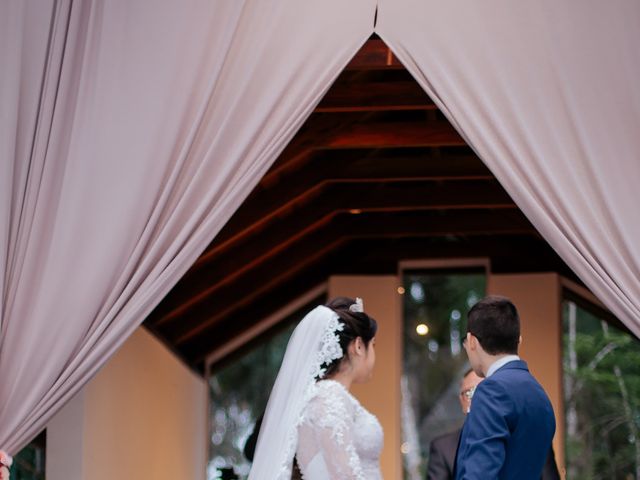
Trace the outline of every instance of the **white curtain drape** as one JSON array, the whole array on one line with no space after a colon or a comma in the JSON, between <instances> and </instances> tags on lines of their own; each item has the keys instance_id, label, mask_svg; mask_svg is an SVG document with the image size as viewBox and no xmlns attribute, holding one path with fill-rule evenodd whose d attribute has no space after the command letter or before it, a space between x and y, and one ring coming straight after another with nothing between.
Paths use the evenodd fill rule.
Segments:
<instances>
[{"instance_id":1,"label":"white curtain drape","mask_svg":"<svg viewBox=\"0 0 640 480\"><path fill-rule=\"evenodd\" d=\"M640 205L637 194L640 183L640 2L628 0L601 1L597 0L516 2L500 1L489 4L472 0L445 2L437 0L380 0L376 30L475 150L542 235L592 291L636 334L640 336Z\"/></svg>"},{"instance_id":2,"label":"white curtain drape","mask_svg":"<svg viewBox=\"0 0 640 480\"><path fill-rule=\"evenodd\" d=\"M0 7L0 289L0 448L15 453L104 363L182 275L237 208L304 121L328 87L373 30L374 0L278 0L106 0L5 0Z\"/></svg>"}]
</instances>

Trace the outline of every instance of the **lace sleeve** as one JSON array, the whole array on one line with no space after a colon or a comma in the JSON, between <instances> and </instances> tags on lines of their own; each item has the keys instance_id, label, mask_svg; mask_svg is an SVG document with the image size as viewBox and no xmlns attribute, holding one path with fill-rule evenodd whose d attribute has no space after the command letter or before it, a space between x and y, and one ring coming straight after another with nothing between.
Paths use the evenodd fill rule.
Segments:
<instances>
[{"instance_id":1,"label":"lace sleeve","mask_svg":"<svg viewBox=\"0 0 640 480\"><path fill-rule=\"evenodd\" d=\"M326 388L310 401L305 412L303 421L299 429L298 460L305 480L313 480L317 478L332 478L354 480L365 480L353 439L354 415L354 407L345 391L340 386L331 386L331 388Z\"/></svg>"}]
</instances>

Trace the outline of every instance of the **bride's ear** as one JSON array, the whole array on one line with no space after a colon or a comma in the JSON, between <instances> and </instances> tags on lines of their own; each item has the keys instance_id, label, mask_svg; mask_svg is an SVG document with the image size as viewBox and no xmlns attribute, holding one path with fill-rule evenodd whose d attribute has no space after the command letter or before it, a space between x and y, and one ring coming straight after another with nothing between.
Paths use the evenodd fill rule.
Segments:
<instances>
[{"instance_id":1,"label":"bride's ear","mask_svg":"<svg viewBox=\"0 0 640 480\"><path fill-rule=\"evenodd\" d=\"M366 352L366 348L363 339L360 337L356 337L353 342L352 344L354 353L359 356L364 355Z\"/></svg>"}]
</instances>

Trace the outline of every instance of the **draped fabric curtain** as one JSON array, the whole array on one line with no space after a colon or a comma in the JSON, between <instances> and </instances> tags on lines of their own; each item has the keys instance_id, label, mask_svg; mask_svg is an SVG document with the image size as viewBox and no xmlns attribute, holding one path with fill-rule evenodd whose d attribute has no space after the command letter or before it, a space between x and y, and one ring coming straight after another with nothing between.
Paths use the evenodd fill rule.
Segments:
<instances>
[{"instance_id":1,"label":"draped fabric curtain","mask_svg":"<svg viewBox=\"0 0 640 480\"><path fill-rule=\"evenodd\" d=\"M242 202L313 109L331 83L372 32L375 5L373 0L279 0L154 0L6 0L0 7L0 244L0 447L14 453L47 424L47 420L88 381L178 280Z\"/></svg>"},{"instance_id":2,"label":"draped fabric curtain","mask_svg":"<svg viewBox=\"0 0 640 480\"><path fill-rule=\"evenodd\" d=\"M517 2L500 1L489 4L472 0L449 2L436 0L380 0L376 30L491 170L540 233L598 298L636 334L640 337L640 201L636 196L640 183L640 3L633 0L602 2L598 0Z\"/></svg>"}]
</instances>

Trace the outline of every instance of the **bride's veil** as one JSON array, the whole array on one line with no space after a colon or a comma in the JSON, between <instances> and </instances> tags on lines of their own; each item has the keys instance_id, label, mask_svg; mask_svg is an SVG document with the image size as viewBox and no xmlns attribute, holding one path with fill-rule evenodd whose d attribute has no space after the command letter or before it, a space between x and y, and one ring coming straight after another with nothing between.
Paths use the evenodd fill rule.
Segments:
<instances>
[{"instance_id":1,"label":"bride's veil","mask_svg":"<svg viewBox=\"0 0 640 480\"><path fill-rule=\"evenodd\" d=\"M313 392L316 379L324 374L323 365L343 356L337 332L345 327L338 320L338 315L328 307L318 306L304 317L293 333L289 341L283 361L270 396L259 435L252 468L249 475L249 480L290 480L293 460L297 444L297 429L305 406Z\"/></svg>"}]
</instances>

